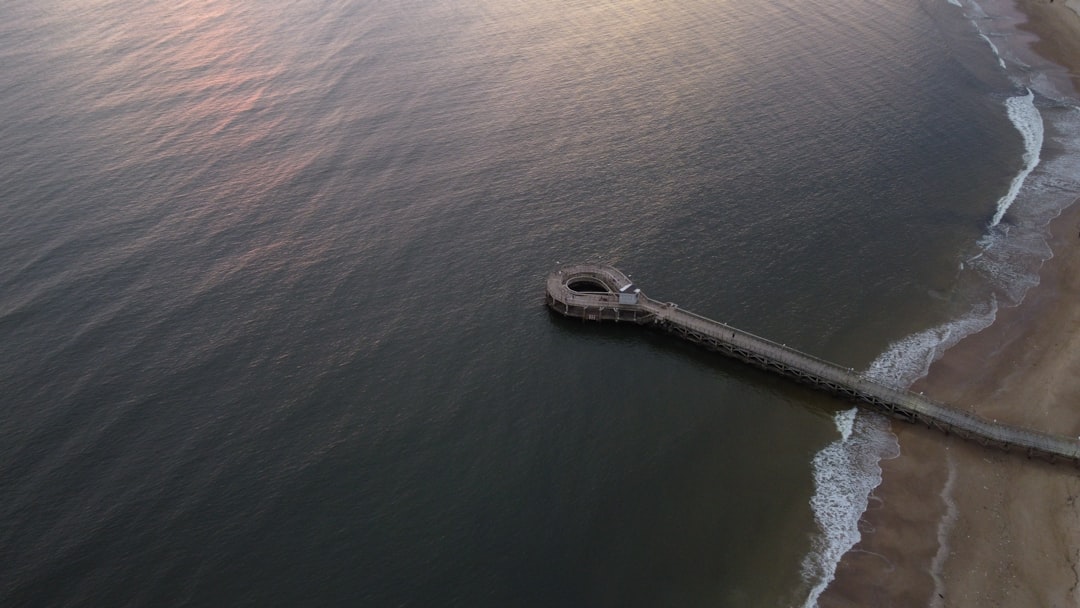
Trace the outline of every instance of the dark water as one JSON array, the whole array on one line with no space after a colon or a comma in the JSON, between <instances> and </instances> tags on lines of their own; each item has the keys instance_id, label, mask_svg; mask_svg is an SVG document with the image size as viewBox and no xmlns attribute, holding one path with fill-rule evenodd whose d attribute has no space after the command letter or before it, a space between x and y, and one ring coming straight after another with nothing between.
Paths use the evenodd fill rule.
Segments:
<instances>
[{"instance_id":1,"label":"dark water","mask_svg":"<svg viewBox=\"0 0 1080 608\"><path fill-rule=\"evenodd\" d=\"M988 223L1023 163L1025 144L1004 103L1030 85L1006 74L965 9L942 2L792 3L515 1L11 1L0 7L0 471L0 605L722 606L801 606L828 574L890 436L880 422L864 422L865 449L840 442L853 428L845 405L636 328L583 325L555 318L542 307L543 276L561 263L602 260L628 271L648 294L855 367L867 367L903 337L961 320L1006 288L959 263L987 250ZM1072 108L1041 93L1034 103L1066 117ZM1028 268L1039 255L1036 238L1027 256L1007 268ZM1019 202L1004 225L1023 226Z\"/></svg>"}]
</instances>

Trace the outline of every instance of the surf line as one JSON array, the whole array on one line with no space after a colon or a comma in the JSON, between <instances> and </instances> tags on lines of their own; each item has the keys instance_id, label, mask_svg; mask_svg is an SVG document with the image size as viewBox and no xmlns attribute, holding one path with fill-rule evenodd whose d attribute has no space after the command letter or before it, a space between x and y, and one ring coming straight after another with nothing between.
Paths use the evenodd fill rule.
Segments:
<instances>
[{"instance_id":1,"label":"surf line","mask_svg":"<svg viewBox=\"0 0 1080 608\"><path fill-rule=\"evenodd\" d=\"M1022 453L1029 458L1039 458L1052 462L1067 462L1080 467L1080 438L1066 437L999 423L912 392L884 385L851 368L840 366L789 347L682 309L672 302L663 302L649 298L620 271L608 265L585 264L564 267L549 274L546 283L546 304L554 311L565 316L587 320L625 322L657 328L725 355L849 400L871 410L913 423L919 423L984 445Z\"/></svg>"},{"instance_id":2,"label":"surf line","mask_svg":"<svg viewBox=\"0 0 1080 608\"><path fill-rule=\"evenodd\" d=\"M1018 195L1020 190L1027 178L1040 162L1040 154L1044 140L1044 126L1041 114L1034 104L1034 92L1027 88L1027 95L1011 97L1005 101L1008 118L1023 138L1024 150L1022 157L1023 166L1011 183L1008 191L997 201L995 213L990 223L991 228L998 226Z\"/></svg>"}]
</instances>

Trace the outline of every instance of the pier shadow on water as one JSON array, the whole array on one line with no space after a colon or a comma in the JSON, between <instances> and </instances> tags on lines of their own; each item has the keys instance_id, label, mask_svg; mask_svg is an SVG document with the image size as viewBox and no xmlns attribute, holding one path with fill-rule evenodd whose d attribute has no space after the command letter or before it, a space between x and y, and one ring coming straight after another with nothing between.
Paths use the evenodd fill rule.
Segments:
<instances>
[{"instance_id":1,"label":"pier shadow on water","mask_svg":"<svg viewBox=\"0 0 1080 608\"><path fill-rule=\"evenodd\" d=\"M550 322L561 331L572 332L584 340L599 340L623 346L638 344L646 346L648 352L685 361L695 368L718 372L717 381L718 394L722 393L723 384L727 382L737 382L756 392L763 393L788 405L798 407L823 420L831 420L836 412L852 408L853 404L841 399L822 394L819 390L778 377L774 374L677 338L657 329L632 323L586 321L561 315L549 309Z\"/></svg>"}]
</instances>

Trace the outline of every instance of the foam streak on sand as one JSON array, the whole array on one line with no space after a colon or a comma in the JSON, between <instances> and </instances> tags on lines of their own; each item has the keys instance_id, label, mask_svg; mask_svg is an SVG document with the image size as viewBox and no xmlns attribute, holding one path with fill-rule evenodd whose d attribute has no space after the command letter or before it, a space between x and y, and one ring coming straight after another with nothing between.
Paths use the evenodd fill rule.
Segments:
<instances>
[{"instance_id":1,"label":"foam streak on sand","mask_svg":"<svg viewBox=\"0 0 1080 608\"><path fill-rule=\"evenodd\" d=\"M1014 178L1007 193L998 200L997 209L990 224L991 227L997 226L1015 200L1028 175L1033 171L1040 161L1040 152L1043 146L1044 132L1042 117L1034 103L1034 92L1028 89L1026 96L1010 97L1006 102L1008 116L1024 139L1023 168Z\"/></svg>"},{"instance_id":2,"label":"foam streak on sand","mask_svg":"<svg viewBox=\"0 0 1080 608\"><path fill-rule=\"evenodd\" d=\"M942 574L945 562L949 553L949 544L948 540L959 514L957 506L953 496L953 490L956 479L956 465L951 454L947 454L946 460L948 475L940 496L945 506L945 513L939 522L937 530L938 550L933 559L930 566L930 573L934 583L934 587L930 603L930 608L940 608L944 606L945 586Z\"/></svg>"}]
</instances>

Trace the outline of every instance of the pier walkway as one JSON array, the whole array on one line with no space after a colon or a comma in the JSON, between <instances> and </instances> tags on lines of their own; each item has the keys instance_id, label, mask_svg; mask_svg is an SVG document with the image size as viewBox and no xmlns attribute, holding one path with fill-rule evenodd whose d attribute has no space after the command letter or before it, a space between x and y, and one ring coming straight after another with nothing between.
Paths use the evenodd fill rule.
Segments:
<instances>
[{"instance_id":1,"label":"pier walkway","mask_svg":"<svg viewBox=\"0 0 1080 608\"><path fill-rule=\"evenodd\" d=\"M589 320L626 322L655 327L760 368L824 390L878 412L913 423L918 423L989 446L993 446L1054 462L1065 461L1080 467L1080 438L1064 437L990 421L963 410L930 399L907 390L886 386L851 368L846 368L744 331L681 309L676 304L650 299L621 272L612 267L603 265L577 265L563 268L547 276L546 301L549 307L562 315Z\"/></svg>"}]
</instances>

